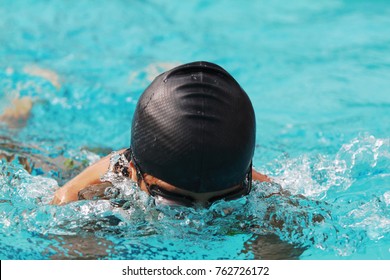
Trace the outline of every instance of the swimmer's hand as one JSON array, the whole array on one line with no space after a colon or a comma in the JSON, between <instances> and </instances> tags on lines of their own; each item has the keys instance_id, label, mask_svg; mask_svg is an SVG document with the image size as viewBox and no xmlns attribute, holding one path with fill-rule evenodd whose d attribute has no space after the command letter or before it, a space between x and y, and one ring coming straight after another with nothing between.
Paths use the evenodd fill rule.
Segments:
<instances>
[{"instance_id":1,"label":"swimmer's hand","mask_svg":"<svg viewBox=\"0 0 390 280\"><path fill-rule=\"evenodd\" d=\"M74 191L71 187L68 187L64 186L59 189L54 193L54 197L50 204L55 205L64 205L70 202L79 200L78 199L78 192Z\"/></svg>"},{"instance_id":2,"label":"swimmer's hand","mask_svg":"<svg viewBox=\"0 0 390 280\"><path fill-rule=\"evenodd\" d=\"M76 193L77 188L73 188L68 186L65 186L59 189L55 192L53 200L51 202L52 205L64 205L71 202L79 200L92 200L97 198L102 199L107 199L111 198L106 196L105 191L108 187L112 186L112 184L108 182L104 182L99 184L90 185L84 188L77 192Z\"/></svg>"},{"instance_id":3,"label":"swimmer's hand","mask_svg":"<svg viewBox=\"0 0 390 280\"><path fill-rule=\"evenodd\" d=\"M88 187L89 186L103 183L100 179L102 175L106 173L109 168L110 164L110 155L108 155L87 168L59 189L54 193L54 197L51 203L53 205L63 205L75 201L79 199L78 195L80 191ZM124 149L117 152L121 153L126 150Z\"/></svg>"}]
</instances>

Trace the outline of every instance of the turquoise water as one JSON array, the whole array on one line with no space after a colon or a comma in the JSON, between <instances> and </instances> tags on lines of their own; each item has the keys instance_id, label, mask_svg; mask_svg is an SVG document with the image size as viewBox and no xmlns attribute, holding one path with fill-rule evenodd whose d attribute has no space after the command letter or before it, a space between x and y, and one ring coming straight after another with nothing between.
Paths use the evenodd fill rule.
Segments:
<instances>
[{"instance_id":1,"label":"turquoise water","mask_svg":"<svg viewBox=\"0 0 390 280\"><path fill-rule=\"evenodd\" d=\"M313 1L164 1L35 1L1 0L0 5L0 112L4 112L16 96L32 98L34 103L28 120L16 128L0 122L0 154L16 155L16 159L0 160L0 259L56 259L61 258L142 259L240 259L273 258L328 259L390 259L390 49L390 1ZM258 185L248 197L228 203L220 202L208 210L156 206L130 182L115 181L123 197L134 202L124 208L116 208L108 201L82 201L59 207L48 205L55 190L81 169L109 152L129 145L129 129L136 102L143 90L156 75L179 64L196 60L205 60L220 64L238 80L253 102L257 120L257 146L254 159L256 169L270 175L287 193L283 196L267 196L277 190L276 186ZM30 163L31 174L22 167L20 158Z\"/></svg>"}]
</instances>

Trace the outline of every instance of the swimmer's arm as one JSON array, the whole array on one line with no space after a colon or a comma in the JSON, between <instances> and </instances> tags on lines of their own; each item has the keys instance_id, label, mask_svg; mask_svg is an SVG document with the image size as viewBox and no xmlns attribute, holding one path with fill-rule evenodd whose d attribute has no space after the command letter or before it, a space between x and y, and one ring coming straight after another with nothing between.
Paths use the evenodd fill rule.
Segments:
<instances>
[{"instance_id":1,"label":"swimmer's arm","mask_svg":"<svg viewBox=\"0 0 390 280\"><path fill-rule=\"evenodd\" d=\"M269 177L256 171L255 169L252 169L252 179L256 181L263 182L267 182L271 183L272 181Z\"/></svg>"},{"instance_id":2,"label":"swimmer's arm","mask_svg":"<svg viewBox=\"0 0 390 280\"><path fill-rule=\"evenodd\" d=\"M78 175L72 179L68 182L62 187L55 192L54 197L51 204L56 205L63 205L73 201L78 201L78 192L91 185L103 183L100 179L103 174L107 171L110 165L110 154L92 165L88 167ZM125 149L118 151L120 153L125 151Z\"/></svg>"}]
</instances>

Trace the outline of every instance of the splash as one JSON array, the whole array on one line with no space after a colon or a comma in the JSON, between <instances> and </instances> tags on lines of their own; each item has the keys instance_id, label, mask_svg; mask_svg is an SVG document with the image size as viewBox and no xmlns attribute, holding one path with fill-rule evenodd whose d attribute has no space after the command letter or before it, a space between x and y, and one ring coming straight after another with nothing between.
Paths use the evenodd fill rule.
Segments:
<instances>
[{"instance_id":1,"label":"splash","mask_svg":"<svg viewBox=\"0 0 390 280\"><path fill-rule=\"evenodd\" d=\"M376 139L374 136L366 135L354 139L349 143L343 145L335 156L329 155L306 155L296 158L277 161L271 169L274 169L273 174L275 182L280 184L293 194L300 194L309 197L319 199L324 199L331 191L340 192L346 191L353 183L365 176L378 175L384 177L389 175L387 167L390 156L390 144L389 139Z\"/></svg>"},{"instance_id":2,"label":"splash","mask_svg":"<svg viewBox=\"0 0 390 280\"><path fill-rule=\"evenodd\" d=\"M50 258L92 258L98 255L102 258L129 258L128 250L135 250L139 255L152 259L163 255L167 258L193 258L194 254L204 253L203 258L218 258L210 248L211 244L226 256L244 258L264 258L265 251L276 252L277 248L284 248L284 253L279 258L288 258L305 250L303 257L337 256L341 258L356 257L372 243L389 239L390 225L388 206L390 202L389 190L381 187L388 178L389 141L371 136L363 136L343 145L334 157L328 155L304 156L294 159L278 160L275 164L275 183L255 183L250 195L234 201L219 201L207 209L163 205L148 196L133 182L109 170L103 178L113 184L109 191L112 199L79 201L62 207L48 205L58 185L56 181L47 177L30 175L19 164L0 161L0 180L2 199L0 205L0 232L4 240L33 234L44 237L41 245L21 244L15 247L25 250L49 251ZM242 245L228 249L221 245L234 239ZM80 237L95 250L79 249ZM114 153L111 158L112 167L121 155ZM192 252L185 249L192 246L197 247ZM100 245L93 242L98 237ZM276 257L266 254L265 258ZM34 255L29 251L29 258ZM371 184L372 188L364 189Z\"/></svg>"},{"instance_id":3,"label":"splash","mask_svg":"<svg viewBox=\"0 0 390 280\"><path fill-rule=\"evenodd\" d=\"M363 135L352 140L342 146L335 156L325 155L304 155L298 158L281 160L275 163L275 181L279 183L283 189L292 195L275 197L273 201L269 201L268 205L274 205L273 212L268 218L269 223L283 239L303 244L315 250L345 257L356 255L371 242L377 242L383 238L389 238L389 229L388 188L384 187L389 177L389 139L379 139L369 135Z\"/></svg>"}]
</instances>

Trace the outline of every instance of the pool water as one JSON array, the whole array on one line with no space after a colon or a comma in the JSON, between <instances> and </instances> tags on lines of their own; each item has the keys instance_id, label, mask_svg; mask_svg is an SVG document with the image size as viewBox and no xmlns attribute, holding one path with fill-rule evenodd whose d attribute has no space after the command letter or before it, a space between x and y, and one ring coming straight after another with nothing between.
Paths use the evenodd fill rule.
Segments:
<instances>
[{"instance_id":1,"label":"pool water","mask_svg":"<svg viewBox=\"0 0 390 280\"><path fill-rule=\"evenodd\" d=\"M321 1L167 1L37 1L5 0L0 3L0 114L10 107L14 98L30 97L33 103L29 118L15 126L0 121L0 215L0 259L341 259L390 259L390 19L390 1L325 0ZM75 202L62 207L48 205L55 190L78 172L112 150L128 147L131 121L138 97L156 75L179 64L197 60L207 60L221 65L236 78L252 99L257 119L257 144L254 159L255 168L271 177L283 187L283 196L270 195L280 190L278 185L257 184L249 196L235 201L215 203L210 209L159 206L130 182L106 175L121 191L120 196L128 202L122 207L114 207L115 201L104 200Z\"/></svg>"}]
</instances>

